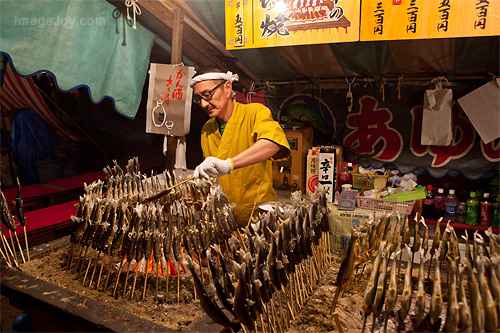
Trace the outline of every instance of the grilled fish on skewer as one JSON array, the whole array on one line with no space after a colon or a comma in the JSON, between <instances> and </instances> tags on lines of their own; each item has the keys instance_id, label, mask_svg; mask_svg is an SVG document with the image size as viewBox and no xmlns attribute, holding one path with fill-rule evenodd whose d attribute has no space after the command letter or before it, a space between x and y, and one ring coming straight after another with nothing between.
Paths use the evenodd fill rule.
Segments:
<instances>
[{"instance_id":1,"label":"grilled fish on skewer","mask_svg":"<svg viewBox=\"0 0 500 333\"><path fill-rule=\"evenodd\" d=\"M392 264L390 275L388 288L386 298L384 312L385 316L384 321L384 332L386 332L388 317L394 310L397 299L397 282L396 275L397 271L396 266L397 262L396 258L399 253L395 253L394 258ZM389 252L390 254L390 249Z\"/></svg>"},{"instance_id":2,"label":"grilled fish on skewer","mask_svg":"<svg viewBox=\"0 0 500 333\"><path fill-rule=\"evenodd\" d=\"M378 317L382 312L382 310L384 303L386 291L386 284L387 270L389 259L389 252L384 250L383 259L378 278L376 292L374 297L373 306L373 318L372 333L374 329L375 322Z\"/></svg>"},{"instance_id":3,"label":"grilled fish on skewer","mask_svg":"<svg viewBox=\"0 0 500 333\"><path fill-rule=\"evenodd\" d=\"M437 323L440 316L443 302L442 297L441 288L440 267L438 258L436 258L435 273L433 281L433 291L431 299L431 303L428 315L429 317L430 324L434 326Z\"/></svg>"},{"instance_id":4,"label":"grilled fish on skewer","mask_svg":"<svg viewBox=\"0 0 500 333\"><path fill-rule=\"evenodd\" d=\"M336 304L339 296L346 284L351 278L353 274L354 270L354 266L356 257L356 245L358 237L358 233L354 231L351 233L351 237L348 244L347 251L346 255L340 266L339 270L337 274L336 284L337 288L333 300L331 314L335 311Z\"/></svg>"},{"instance_id":5,"label":"grilled fish on skewer","mask_svg":"<svg viewBox=\"0 0 500 333\"><path fill-rule=\"evenodd\" d=\"M470 266L466 266L468 277L468 282L469 294L471 302L471 310L473 329L474 332L484 332L485 322L485 316L484 307L478 283Z\"/></svg>"},{"instance_id":6,"label":"grilled fish on skewer","mask_svg":"<svg viewBox=\"0 0 500 333\"><path fill-rule=\"evenodd\" d=\"M485 317L485 330L488 332L494 332L499 330L497 308L498 304L495 304L493 297L491 293L485 277L484 259L481 257L477 259L478 267L478 275L479 289L481 293L481 297L483 302Z\"/></svg>"},{"instance_id":7,"label":"grilled fish on skewer","mask_svg":"<svg viewBox=\"0 0 500 333\"><path fill-rule=\"evenodd\" d=\"M458 332L459 323L460 319L459 306L457 296L457 266L459 259L457 256L455 259L450 259L451 282L448 287L448 301L446 317L444 328L444 332Z\"/></svg>"},{"instance_id":8,"label":"grilled fish on skewer","mask_svg":"<svg viewBox=\"0 0 500 333\"><path fill-rule=\"evenodd\" d=\"M425 257L427 253L428 249L429 236L428 233L428 228L425 222L425 218L421 218L421 222L424 226L425 227L423 240L422 241L422 248L424 251L423 256Z\"/></svg>"},{"instance_id":9,"label":"grilled fish on skewer","mask_svg":"<svg viewBox=\"0 0 500 333\"><path fill-rule=\"evenodd\" d=\"M211 260L211 249L207 249L206 254L207 262L210 270L214 286L216 290L217 295L219 299L225 308L234 315L233 305L227 300L233 299L235 295L229 295L225 294L225 290L222 285L222 280L221 282L220 276L216 268L213 264Z\"/></svg>"},{"instance_id":10,"label":"grilled fish on skewer","mask_svg":"<svg viewBox=\"0 0 500 333\"><path fill-rule=\"evenodd\" d=\"M420 327L425 318L426 313L425 312L425 294L426 296L425 289L424 273L425 261L425 251L422 247L419 252L420 256L420 260L419 275L418 284L415 303L415 326L416 328Z\"/></svg>"},{"instance_id":11,"label":"grilled fish on skewer","mask_svg":"<svg viewBox=\"0 0 500 333\"><path fill-rule=\"evenodd\" d=\"M366 322L367 317L372 313L373 307L373 302L376 291L377 284L379 275L379 268L381 260L382 251L383 251L384 244L381 244L379 248L378 253L373 265L373 268L370 279L368 283L365 291L364 302L363 306L364 316L362 332L363 333Z\"/></svg>"},{"instance_id":12,"label":"grilled fish on skewer","mask_svg":"<svg viewBox=\"0 0 500 333\"><path fill-rule=\"evenodd\" d=\"M434 237L433 238L431 247L430 252L431 257L429 263L428 279L430 278L430 274L432 265L432 260L437 250L439 245L440 235L440 223L443 219L441 217L440 220L439 218L435 227Z\"/></svg>"},{"instance_id":13,"label":"grilled fish on skewer","mask_svg":"<svg viewBox=\"0 0 500 333\"><path fill-rule=\"evenodd\" d=\"M404 282L403 291L401 301L401 306L398 312L398 322L400 327L402 327L405 320L408 314L411 304L412 293L411 286L411 280L412 264L410 259L407 264L407 267L405 275ZM409 246L405 244L405 248L408 253L408 256L411 256L411 251Z\"/></svg>"},{"instance_id":14,"label":"grilled fish on skewer","mask_svg":"<svg viewBox=\"0 0 500 333\"><path fill-rule=\"evenodd\" d=\"M459 332L472 332L472 319L470 307L469 308L467 297L465 290L465 282L464 277L466 273L465 271L466 267L462 264L459 269L459 283L458 287L459 287L458 295L459 315L460 313L459 320Z\"/></svg>"},{"instance_id":15,"label":"grilled fish on skewer","mask_svg":"<svg viewBox=\"0 0 500 333\"><path fill-rule=\"evenodd\" d=\"M182 260L182 264L187 267L190 271L193 277L194 283L197 290L197 294L199 295L200 303L202 307L210 318L227 329L231 329L235 331L239 331L239 324L232 323L231 321L220 308L216 302L212 299L194 268L191 258L187 256Z\"/></svg>"}]
</instances>

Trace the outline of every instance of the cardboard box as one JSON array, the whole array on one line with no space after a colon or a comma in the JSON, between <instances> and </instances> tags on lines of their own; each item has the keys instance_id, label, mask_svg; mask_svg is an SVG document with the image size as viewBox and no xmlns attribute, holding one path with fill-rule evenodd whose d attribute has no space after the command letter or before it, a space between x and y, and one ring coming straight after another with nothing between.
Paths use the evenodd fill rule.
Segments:
<instances>
[{"instance_id":1,"label":"cardboard box","mask_svg":"<svg viewBox=\"0 0 500 333\"><path fill-rule=\"evenodd\" d=\"M327 190L327 202L334 202L335 198L335 191L339 189L338 175L342 161L342 148L339 146L322 146L319 153L318 168L318 180L319 186L325 187Z\"/></svg>"},{"instance_id":2,"label":"cardboard box","mask_svg":"<svg viewBox=\"0 0 500 333\"><path fill-rule=\"evenodd\" d=\"M319 155L320 147L314 147L309 149L307 157L306 170L306 193L311 194L309 193L314 193L318 184L318 172L319 168L318 167Z\"/></svg>"},{"instance_id":3,"label":"cardboard box","mask_svg":"<svg viewBox=\"0 0 500 333\"><path fill-rule=\"evenodd\" d=\"M304 190L306 186L306 162L308 149L312 147L313 135L313 127L303 127L305 128L293 129L283 129L287 138L291 152L291 157L289 161L275 161L273 168L273 182L275 188L283 190L290 190L294 191L299 190Z\"/></svg>"}]
</instances>

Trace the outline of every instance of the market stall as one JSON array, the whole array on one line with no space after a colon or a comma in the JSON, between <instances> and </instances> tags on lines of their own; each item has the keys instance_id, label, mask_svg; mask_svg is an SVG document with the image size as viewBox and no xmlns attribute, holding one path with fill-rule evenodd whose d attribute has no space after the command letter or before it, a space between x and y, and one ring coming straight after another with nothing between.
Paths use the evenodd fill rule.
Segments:
<instances>
[{"instance_id":1,"label":"market stall","mask_svg":"<svg viewBox=\"0 0 500 333\"><path fill-rule=\"evenodd\" d=\"M425 2L388 0L328 1L87 1L83 3L68 1L2 2L2 108L2 133L12 132L2 140L2 148L18 142L17 157L29 157L22 143L29 139L34 142L33 118L61 139L89 140L94 148L84 156L71 155L70 161L82 163L88 156L98 160L96 169L71 178L71 198L66 191L54 206L23 213L23 195L36 180L22 177L18 188L2 189L10 199L2 199L2 294L31 317L34 330L191 331L410 331L498 331L500 242L498 222L500 142L499 90L499 34L500 1ZM220 90L241 110L258 109L267 124L282 125L275 143L287 158L265 159L266 169L230 179L249 165L234 165L234 155L217 154L209 180L201 178L198 166L203 164L199 133L211 110L207 103L217 103ZM29 246L28 237L40 231L30 222L36 218L42 226L57 225L72 235L37 247ZM127 159L137 154L166 156L166 162L146 175L135 158ZM54 179L40 186L44 196L60 195L65 179ZM242 141L246 128L219 127L213 131L219 137L232 132L236 136L225 144ZM224 68L207 76L193 83L194 72L208 64ZM280 194L277 201L258 203L261 190ZM48 134L43 159L51 155L52 137ZM252 198L236 205L231 198L243 193ZM51 88L44 91L36 75L49 80ZM238 205L244 205L250 215L242 222ZM195 85L222 78L218 85ZM32 57L33 44L41 51ZM202 137L203 154L209 150Z\"/></svg>"}]
</instances>

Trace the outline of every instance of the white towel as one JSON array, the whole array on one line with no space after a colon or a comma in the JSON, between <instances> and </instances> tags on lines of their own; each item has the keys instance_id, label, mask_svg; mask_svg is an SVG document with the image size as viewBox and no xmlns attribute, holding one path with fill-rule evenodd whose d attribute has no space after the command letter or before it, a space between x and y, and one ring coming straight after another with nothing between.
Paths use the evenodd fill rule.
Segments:
<instances>
[{"instance_id":1,"label":"white towel","mask_svg":"<svg viewBox=\"0 0 500 333\"><path fill-rule=\"evenodd\" d=\"M174 169L178 169L187 170L186 161L186 140L185 136L179 136L181 137L176 136L177 143L175 160ZM164 136L163 151L163 153L166 157L167 151L167 135Z\"/></svg>"}]
</instances>

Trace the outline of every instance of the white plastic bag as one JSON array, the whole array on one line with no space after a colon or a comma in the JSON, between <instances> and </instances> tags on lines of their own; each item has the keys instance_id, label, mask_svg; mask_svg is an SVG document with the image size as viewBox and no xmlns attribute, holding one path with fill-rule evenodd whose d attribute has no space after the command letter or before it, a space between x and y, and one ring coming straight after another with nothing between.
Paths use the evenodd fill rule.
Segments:
<instances>
[{"instance_id":1,"label":"white plastic bag","mask_svg":"<svg viewBox=\"0 0 500 333\"><path fill-rule=\"evenodd\" d=\"M426 90L424 97L422 126L421 141L421 145L425 145L446 146L450 145L453 139L452 116L452 89L444 89L437 87L436 89L430 90Z\"/></svg>"}]
</instances>

